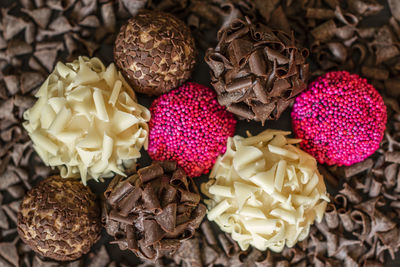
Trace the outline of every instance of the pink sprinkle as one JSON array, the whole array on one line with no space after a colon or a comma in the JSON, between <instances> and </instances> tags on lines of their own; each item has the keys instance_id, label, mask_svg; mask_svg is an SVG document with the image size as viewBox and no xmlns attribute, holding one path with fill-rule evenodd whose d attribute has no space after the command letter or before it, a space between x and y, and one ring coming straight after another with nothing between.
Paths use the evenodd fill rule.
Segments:
<instances>
[{"instance_id":1,"label":"pink sprinkle","mask_svg":"<svg viewBox=\"0 0 400 267\"><path fill-rule=\"evenodd\" d=\"M350 165L362 161L371 155L378 149L383 136L387 119L386 107L381 97L374 87L364 79L354 74L344 71L330 72L320 77L310 85L308 89L296 98L291 116L295 135L303 140L300 145L302 149L314 156L319 163L325 163L329 165Z\"/></svg>"},{"instance_id":2,"label":"pink sprinkle","mask_svg":"<svg viewBox=\"0 0 400 267\"><path fill-rule=\"evenodd\" d=\"M153 102L150 108L151 114L148 153L153 160L175 160L185 171L189 176L194 177L199 176L208 172L214 164L217 157L225 152L226 148L227 138L234 135L236 123L234 116L217 103L215 92L205 86L193 83L186 83L180 87L162 95Z\"/></svg>"}]
</instances>

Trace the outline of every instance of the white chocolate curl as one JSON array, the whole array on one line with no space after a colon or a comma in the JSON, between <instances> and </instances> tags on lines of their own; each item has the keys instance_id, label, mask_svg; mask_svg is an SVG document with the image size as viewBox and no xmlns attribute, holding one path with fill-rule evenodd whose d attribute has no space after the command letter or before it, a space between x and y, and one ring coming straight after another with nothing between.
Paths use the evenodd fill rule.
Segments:
<instances>
[{"instance_id":1,"label":"white chocolate curl","mask_svg":"<svg viewBox=\"0 0 400 267\"><path fill-rule=\"evenodd\" d=\"M310 226L314 221L321 222L329 199L323 178L318 172L316 160L310 155L295 146L300 140L285 137L291 132L275 130L266 130L258 135L245 138L238 136L228 139L226 154L218 158L211 172L209 181L201 186L202 192L211 199L205 200L208 207L208 219L216 222L223 231L231 234L233 239L237 241L241 249L245 250L251 245L260 250L270 249L275 252L281 252L285 245L291 247L308 236Z\"/></svg>"},{"instance_id":2,"label":"white chocolate curl","mask_svg":"<svg viewBox=\"0 0 400 267\"><path fill-rule=\"evenodd\" d=\"M33 142L33 146L46 165L59 168L62 177L80 177L85 185L89 178L98 179L104 177L110 177L115 173L124 175L124 167L131 167L140 156L140 150L143 145L147 148L148 124L150 114L149 110L138 104L135 94L123 77L116 69L113 63L106 68L98 58L79 57L79 59L65 65L59 61L54 70L43 84L35 96L38 98L33 107L24 113L24 126Z\"/></svg>"}]
</instances>

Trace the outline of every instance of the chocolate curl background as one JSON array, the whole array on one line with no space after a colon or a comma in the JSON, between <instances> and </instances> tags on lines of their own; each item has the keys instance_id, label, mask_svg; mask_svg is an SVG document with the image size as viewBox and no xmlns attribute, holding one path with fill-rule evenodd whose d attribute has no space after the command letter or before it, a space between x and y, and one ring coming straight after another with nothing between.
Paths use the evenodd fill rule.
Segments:
<instances>
[{"instance_id":1,"label":"chocolate curl background","mask_svg":"<svg viewBox=\"0 0 400 267\"><path fill-rule=\"evenodd\" d=\"M192 179L186 175L182 169L177 167L176 162L153 162L152 165L139 169L137 173L125 179L117 176L111 181L105 193L106 201L103 205L103 223L108 234L114 237L112 244L117 244L122 251L128 249L141 258L154 261L165 255L173 255L179 248L182 241L191 238L200 224L206 212L205 206L200 203L200 196L197 188Z\"/></svg>"},{"instance_id":2,"label":"chocolate curl background","mask_svg":"<svg viewBox=\"0 0 400 267\"><path fill-rule=\"evenodd\" d=\"M271 265L268 259L265 265L255 261L246 266L296 266L314 265L319 266L342 266L346 263L364 266L382 266L383 257L387 263L392 263L389 259L399 246L399 222L397 218L400 214L400 177L399 173L400 151L400 114L398 102L400 91L398 44L400 14L399 9L400 1L349 0L342 6L343 1L331 0L316 1L290 0L286 1L274 0L229 1L223 0L103 0L99 1L79 0L28 0L14 1L2 0L0 42L0 199L0 262L5 265L46 266L61 266L56 262L35 256L28 247L16 238L16 213L24 193L45 177L49 176L51 169L44 166L37 154L33 152L31 143L20 123L24 111L33 105L36 91L58 60L69 61L82 54L97 56L110 63L111 47L120 26L143 6L158 10L171 11L189 25L203 50L217 45L217 31L221 25L226 24L237 18L245 20L245 16L274 28L289 26L294 32L295 38L302 46L313 50L309 57L313 77L333 68L348 70L366 77L382 94L389 108L388 131L380 150L367 164L361 163L361 170L325 168L324 178L331 177L339 185L330 189L331 194L339 191L344 180L362 196L364 202L377 198L377 209L396 223L396 227L389 231L375 232L370 242L362 241L367 251L363 256L357 258L356 245L346 249L346 242L342 242L342 248L336 256L328 258L327 253L323 252L326 247L326 239L316 227L312 228L310 238L285 251L282 255L274 255L275 262ZM137 263L134 257L122 256L115 246L105 246L102 239L87 256L64 266L130 266ZM368 227L371 217L350 203L344 207L342 202L331 201L337 210L341 208L349 209L355 225L354 235L345 231L339 225L335 230L343 241L343 235L352 242L369 236L371 232ZM336 27L335 35L325 41L317 40L310 34L315 28L332 19ZM339 19L335 13L340 4L341 14L351 14L357 17L358 23L347 24ZM144 262L142 266L177 266L172 259L164 258L155 262ZM194 80L208 82L206 72L196 70ZM290 129L289 123L282 120L268 123L278 128ZM312 15L320 12L307 9L321 9L328 14ZM247 122L246 128L261 129ZM270 259L273 253L263 253L264 257ZM149 100L139 97L141 102L149 104ZM370 196L372 182L375 193ZM198 80L198 75L207 78ZM299 256L293 257L292 250ZM314 243L321 246L317 250Z\"/></svg>"},{"instance_id":3,"label":"chocolate curl background","mask_svg":"<svg viewBox=\"0 0 400 267\"><path fill-rule=\"evenodd\" d=\"M308 50L297 47L293 34L278 30L274 30L261 23L253 24L247 16L245 20L239 19L234 20L229 24L221 28L218 33L219 41L215 49L207 49L205 60L210 68L212 84L217 92L219 104L227 106L227 110L243 119L260 121L264 126L265 120L277 120L284 110L293 103L295 97L305 89L309 76L308 71L309 67L306 61Z\"/></svg>"}]
</instances>

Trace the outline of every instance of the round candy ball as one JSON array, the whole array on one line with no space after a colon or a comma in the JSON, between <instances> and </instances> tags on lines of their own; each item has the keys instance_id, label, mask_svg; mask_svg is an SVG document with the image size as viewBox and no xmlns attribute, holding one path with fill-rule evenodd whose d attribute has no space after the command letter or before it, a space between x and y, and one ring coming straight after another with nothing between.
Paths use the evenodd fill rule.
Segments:
<instances>
[{"instance_id":1,"label":"round candy ball","mask_svg":"<svg viewBox=\"0 0 400 267\"><path fill-rule=\"evenodd\" d=\"M48 178L39 183L39 185L29 191L22 201L18 217L18 232L22 240L40 255L60 261L67 261L74 260L89 252L92 245L99 239L101 229L100 210L96 201L96 197L89 188L83 185L79 180L71 179L65 179L58 176Z\"/></svg>"},{"instance_id":2,"label":"round candy ball","mask_svg":"<svg viewBox=\"0 0 400 267\"><path fill-rule=\"evenodd\" d=\"M126 25L122 26L115 42L114 53L115 62L128 80L133 88L138 92L150 95L159 95L179 86L189 78L195 64L196 55L195 42L188 27L181 21L172 15L156 11L142 10L135 17L130 19Z\"/></svg>"},{"instance_id":3,"label":"round candy ball","mask_svg":"<svg viewBox=\"0 0 400 267\"><path fill-rule=\"evenodd\" d=\"M148 153L153 160L175 160L182 167L189 176L195 177L208 172L213 165L218 155L224 153L226 149L227 138L234 134L236 123L235 117L217 102L216 95L214 91L202 85L194 83L187 83L182 86L168 93L161 96L154 101L150 108L151 114Z\"/></svg>"},{"instance_id":4,"label":"round candy ball","mask_svg":"<svg viewBox=\"0 0 400 267\"><path fill-rule=\"evenodd\" d=\"M378 149L383 136L387 119L386 107L382 98L373 86L364 79L354 74L343 71L337 72L330 72L320 77L310 85L308 89L296 98L291 115L293 128L295 135L303 140L300 145L306 151L315 157L319 163L325 163L329 165L347 166L362 161L371 155Z\"/></svg>"}]
</instances>

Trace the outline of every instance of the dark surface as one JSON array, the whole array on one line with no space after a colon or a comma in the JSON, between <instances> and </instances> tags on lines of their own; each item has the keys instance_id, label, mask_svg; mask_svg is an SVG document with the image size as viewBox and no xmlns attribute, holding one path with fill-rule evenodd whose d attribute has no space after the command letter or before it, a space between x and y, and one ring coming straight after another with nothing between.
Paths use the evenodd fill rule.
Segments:
<instances>
[{"instance_id":1,"label":"dark surface","mask_svg":"<svg viewBox=\"0 0 400 267\"><path fill-rule=\"evenodd\" d=\"M259 122L238 121L236 132L236 134L242 135L246 135L246 131L250 131L252 134L256 134L268 128L273 128L285 130L291 130L290 113L290 109L287 109L282 115L278 121L267 121L263 127ZM132 266L134 266L140 262L134 255L134 254L128 251L122 251L115 245L109 245L108 242L112 240L103 229L102 237L93 248L93 251L101 247L101 245L105 244L112 260L119 262L123 261L128 263ZM210 77L207 64L203 60L204 53L200 53L198 57L196 67L190 80L199 83L210 86ZM366 20L362 21L361 25L368 26L380 25L386 22L390 16L390 15L387 5L385 5L385 9L377 16L370 17ZM113 61L112 50L112 46L108 45L102 45L96 55L107 65ZM107 179L104 183L98 183L92 180L88 184L90 187L96 194L101 195L104 191L111 179ZM149 107L154 98L141 95L138 95L139 103L147 107ZM146 152L142 149L142 156L138 163L141 167L146 166L150 163L150 159ZM386 260L387 259L385 266L400 266L400 256L398 253L395 261L390 260L387 254ZM6 7L15 2L14 0L0 0L0 7ZM205 175L195 179L195 182L199 185L207 180L207 176ZM336 192L330 188L330 193Z\"/></svg>"}]
</instances>

